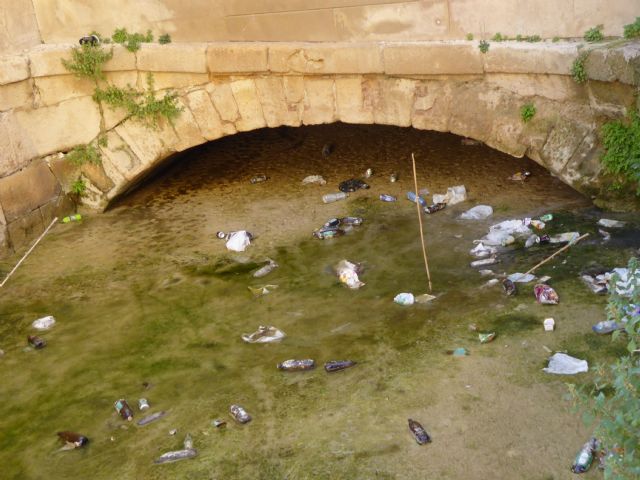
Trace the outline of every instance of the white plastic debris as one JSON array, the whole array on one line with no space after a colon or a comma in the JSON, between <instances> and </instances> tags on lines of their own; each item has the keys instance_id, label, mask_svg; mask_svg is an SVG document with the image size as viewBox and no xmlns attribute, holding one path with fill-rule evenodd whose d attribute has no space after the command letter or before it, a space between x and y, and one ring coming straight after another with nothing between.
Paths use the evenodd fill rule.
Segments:
<instances>
[{"instance_id":1,"label":"white plastic debris","mask_svg":"<svg viewBox=\"0 0 640 480\"><path fill-rule=\"evenodd\" d=\"M472 267L476 267L495 264L495 263L499 263L498 262L497 258L494 256L489 258L474 261L470 263L471 268Z\"/></svg>"},{"instance_id":2,"label":"white plastic debris","mask_svg":"<svg viewBox=\"0 0 640 480\"><path fill-rule=\"evenodd\" d=\"M357 289L366 284L360 281L358 276L359 270L359 266L346 260L341 260L335 267L336 272L341 282L346 284L349 288L353 289Z\"/></svg>"},{"instance_id":3,"label":"white plastic debris","mask_svg":"<svg viewBox=\"0 0 640 480\"><path fill-rule=\"evenodd\" d=\"M533 233L522 220L513 220L507 220L491 226L487 235L480 240L487 245L500 245L505 246L515 241L515 237L528 237Z\"/></svg>"},{"instance_id":4,"label":"white plastic debris","mask_svg":"<svg viewBox=\"0 0 640 480\"><path fill-rule=\"evenodd\" d=\"M306 177L302 180L303 185L304 184L313 184L324 185L327 183L325 179L320 175L311 175Z\"/></svg>"},{"instance_id":5,"label":"white plastic debris","mask_svg":"<svg viewBox=\"0 0 640 480\"><path fill-rule=\"evenodd\" d=\"M515 283L527 283L533 281L536 277L532 274L516 273L514 273L506 277L510 280Z\"/></svg>"},{"instance_id":6,"label":"white plastic debris","mask_svg":"<svg viewBox=\"0 0 640 480\"><path fill-rule=\"evenodd\" d=\"M398 294L394 297L394 302L400 305L404 305L406 306L413 305L415 300L414 294L410 293L403 292Z\"/></svg>"},{"instance_id":7,"label":"white plastic debris","mask_svg":"<svg viewBox=\"0 0 640 480\"><path fill-rule=\"evenodd\" d=\"M436 296L428 294L420 294L422 295L418 295L414 296L415 303L419 303L422 304L427 303L435 299L437 297Z\"/></svg>"},{"instance_id":8,"label":"white plastic debris","mask_svg":"<svg viewBox=\"0 0 640 480\"><path fill-rule=\"evenodd\" d=\"M481 276L485 276L494 275L494 273L492 270L488 269L481 269L483 270L479 270L478 272Z\"/></svg>"},{"instance_id":9,"label":"white plastic debris","mask_svg":"<svg viewBox=\"0 0 640 480\"><path fill-rule=\"evenodd\" d=\"M246 248L250 244L251 236L247 231L242 230L230 233L228 241L226 242L226 246L228 250L239 252L243 252Z\"/></svg>"},{"instance_id":10,"label":"white plastic debris","mask_svg":"<svg viewBox=\"0 0 640 480\"><path fill-rule=\"evenodd\" d=\"M575 374L589 371L588 370L588 364L586 360L582 360L575 358L563 353L556 353L550 357L548 367L544 368L543 371L555 374Z\"/></svg>"},{"instance_id":11,"label":"white plastic debris","mask_svg":"<svg viewBox=\"0 0 640 480\"><path fill-rule=\"evenodd\" d=\"M489 280L482 285L481 288L486 288L491 287L498 284L500 282L499 279L494 278Z\"/></svg>"},{"instance_id":12,"label":"white plastic debris","mask_svg":"<svg viewBox=\"0 0 640 480\"><path fill-rule=\"evenodd\" d=\"M284 332L275 327L271 326L263 326L261 325L256 332L249 334L244 334L241 336L242 340L248 343L267 343L276 342L282 340L286 336Z\"/></svg>"},{"instance_id":13,"label":"white plastic debris","mask_svg":"<svg viewBox=\"0 0 640 480\"><path fill-rule=\"evenodd\" d=\"M446 204L450 205L454 205L461 202L466 201L467 197L466 189L464 185L457 185L459 186L448 187L446 196L448 197Z\"/></svg>"},{"instance_id":14,"label":"white plastic debris","mask_svg":"<svg viewBox=\"0 0 640 480\"><path fill-rule=\"evenodd\" d=\"M478 258L485 257L497 253L497 249L494 247L490 247L484 246L482 242L480 242L474 248L470 250L470 254Z\"/></svg>"},{"instance_id":15,"label":"white plastic debris","mask_svg":"<svg viewBox=\"0 0 640 480\"><path fill-rule=\"evenodd\" d=\"M543 322L544 330L547 331L553 331L555 326L555 320L552 318L545 318Z\"/></svg>"},{"instance_id":16,"label":"white plastic debris","mask_svg":"<svg viewBox=\"0 0 640 480\"><path fill-rule=\"evenodd\" d=\"M268 284L267 285L255 286L248 286L248 288L253 295L257 297L265 295L270 293L274 290L278 288L278 285Z\"/></svg>"},{"instance_id":17,"label":"white plastic debris","mask_svg":"<svg viewBox=\"0 0 640 480\"><path fill-rule=\"evenodd\" d=\"M40 318L32 322L32 327L39 330L47 330L51 328L56 322L55 318L52 316L47 316Z\"/></svg>"},{"instance_id":18,"label":"white plastic debris","mask_svg":"<svg viewBox=\"0 0 640 480\"><path fill-rule=\"evenodd\" d=\"M626 223L621 221L603 218L598 221L598 225L609 228L620 228L624 226L625 224Z\"/></svg>"},{"instance_id":19,"label":"white plastic debris","mask_svg":"<svg viewBox=\"0 0 640 480\"><path fill-rule=\"evenodd\" d=\"M493 214L493 207L486 205L478 205L459 215L461 219L470 220L481 220L487 218Z\"/></svg>"},{"instance_id":20,"label":"white plastic debris","mask_svg":"<svg viewBox=\"0 0 640 480\"><path fill-rule=\"evenodd\" d=\"M569 242L571 244L575 242L580 235L580 232L565 232L567 233L558 234L550 237L550 243L554 244L559 243Z\"/></svg>"},{"instance_id":21,"label":"white plastic debris","mask_svg":"<svg viewBox=\"0 0 640 480\"><path fill-rule=\"evenodd\" d=\"M540 237L534 234L528 237L525 243L525 248L529 248L531 247L540 241Z\"/></svg>"}]
</instances>

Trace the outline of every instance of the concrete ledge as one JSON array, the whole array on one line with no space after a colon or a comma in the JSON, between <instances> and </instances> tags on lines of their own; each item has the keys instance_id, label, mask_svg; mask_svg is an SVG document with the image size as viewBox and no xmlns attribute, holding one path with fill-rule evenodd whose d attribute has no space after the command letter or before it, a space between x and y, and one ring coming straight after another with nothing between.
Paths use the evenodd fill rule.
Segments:
<instances>
[{"instance_id":1,"label":"concrete ledge","mask_svg":"<svg viewBox=\"0 0 640 480\"><path fill-rule=\"evenodd\" d=\"M62 63L62 59L70 60L71 56L71 51L76 45L64 44L66 45L43 45L30 50L28 54L32 76L37 77L69 74L69 72ZM104 45L103 48L107 50L113 49L113 58L104 65L104 72L115 71L136 70L136 56L121 45Z\"/></svg>"},{"instance_id":2,"label":"concrete ledge","mask_svg":"<svg viewBox=\"0 0 640 480\"><path fill-rule=\"evenodd\" d=\"M585 63L587 74L590 79L608 82L612 82L616 81L630 85L640 85L640 42L635 42L613 49L604 47L595 49L590 52Z\"/></svg>"},{"instance_id":3,"label":"concrete ledge","mask_svg":"<svg viewBox=\"0 0 640 480\"><path fill-rule=\"evenodd\" d=\"M486 54L482 55L485 73L519 73L569 75L573 62L578 55L578 43L551 44L543 42L537 44L516 42L492 42Z\"/></svg>"},{"instance_id":4,"label":"concrete ledge","mask_svg":"<svg viewBox=\"0 0 640 480\"><path fill-rule=\"evenodd\" d=\"M30 74L28 63L26 57L19 56L0 57L0 85L3 85L20 81L29 78Z\"/></svg>"},{"instance_id":5,"label":"concrete ledge","mask_svg":"<svg viewBox=\"0 0 640 480\"><path fill-rule=\"evenodd\" d=\"M238 43L209 44L206 53L208 71L212 73L249 73L264 72L268 71L268 43Z\"/></svg>"},{"instance_id":6,"label":"concrete ledge","mask_svg":"<svg viewBox=\"0 0 640 480\"><path fill-rule=\"evenodd\" d=\"M142 44L140 50L136 53L137 57L137 66L139 70L155 72L207 73L207 44L203 43L188 43L184 44L169 44L165 45L155 44Z\"/></svg>"},{"instance_id":7,"label":"concrete ledge","mask_svg":"<svg viewBox=\"0 0 640 480\"><path fill-rule=\"evenodd\" d=\"M269 70L273 72L284 73L290 72L308 74L366 74L383 73L381 44L375 43L349 44L342 43L318 44L303 43L299 44L286 44L269 45Z\"/></svg>"},{"instance_id":8,"label":"concrete ledge","mask_svg":"<svg viewBox=\"0 0 640 480\"><path fill-rule=\"evenodd\" d=\"M391 75L440 75L449 74L453 75L476 74L483 74L482 54L476 45L469 42L421 42L416 43L386 44L383 50L384 72Z\"/></svg>"}]
</instances>

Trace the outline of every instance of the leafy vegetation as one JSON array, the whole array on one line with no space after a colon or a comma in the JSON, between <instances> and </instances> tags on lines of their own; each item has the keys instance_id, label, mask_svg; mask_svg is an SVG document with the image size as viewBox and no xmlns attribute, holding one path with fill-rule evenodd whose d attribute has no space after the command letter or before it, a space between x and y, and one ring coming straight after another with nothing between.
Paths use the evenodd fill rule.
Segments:
<instances>
[{"instance_id":1,"label":"leafy vegetation","mask_svg":"<svg viewBox=\"0 0 640 480\"><path fill-rule=\"evenodd\" d=\"M485 41L486 40L481 40L479 43L479 48L482 53L486 53L489 49L490 45L489 42Z\"/></svg>"},{"instance_id":2,"label":"leafy vegetation","mask_svg":"<svg viewBox=\"0 0 640 480\"><path fill-rule=\"evenodd\" d=\"M174 92L167 92L161 99L157 99L155 95L153 75L149 73L147 76L147 88L144 92L136 90L130 86L123 89L113 85L109 85L106 89L97 88L94 93L93 97L96 102L102 102L113 108L121 108L127 111L129 116L140 121L153 128L157 128L159 119L164 118L171 122L178 117L182 109L177 104L177 94Z\"/></svg>"},{"instance_id":3,"label":"leafy vegetation","mask_svg":"<svg viewBox=\"0 0 640 480\"><path fill-rule=\"evenodd\" d=\"M71 193L79 197L83 196L85 194L87 186L83 179L79 178L78 179L74 181L71 185Z\"/></svg>"},{"instance_id":4,"label":"leafy vegetation","mask_svg":"<svg viewBox=\"0 0 640 480\"><path fill-rule=\"evenodd\" d=\"M606 150L601 160L607 171L620 177L625 181L636 185L636 194L640 197L640 114L636 111L632 111L627 120L620 120L609 122L604 124L601 131L604 146Z\"/></svg>"},{"instance_id":5,"label":"leafy vegetation","mask_svg":"<svg viewBox=\"0 0 640 480\"><path fill-rule=\"evenodd\" d=\"M539 42L543 39L538 35L531 35L533 36L528 36L524 37L524 41L532 43Z\"/></svg>"},{"instance_id":6,"label":"leafy vegetation","mask_svg":"<svg viewBox=\"0 0 640 480\"><path fill-rule=\"evenodd\" d=\"M536 112L536 108L534 104L530 103L523 105L520 109L520 115L522 120L526 123L528 122L535 116Z\"/></svg>"},{"instance_id":7,"label":"leafy vegetation","mask_svg":"<svg viewBox=\"0 0 640 480\"><path fill-rule=\"evenodd\" d=\"M71 60L62 59L62 63L66 69L78 77L92 79L95 83L99 80L104 80L103 65L113 57L113 51L107 51L99 46L93 46L89 44L84 44L73 48L71 52Z\"/></svg>"},{"instance_id":8,"label":"leafy vegetation","mask_svg":"<svg viewBox=\"0 0 640 480\"><path fill-rule=\"evenodd\" d=\"M591 28L584 33L584 39L589 42L598 42L603 40L604 36L602 32L604 25L598 25L595 27Z\"/></svg>"},{"instance_id":9,"label":"leafy vegetation","mask_svg":"<svg viewBox=\"0 0 640 480\"><path fill-rule=\"evenodd\" d=\"M96 165L101 163L101 153L94 144L75 146L65 157L67 161L74 165L79 166L87 163ZM102 136L98 141L98 145L105 146L106 138Z\"/></svg>"},{"instance_id":10,"label":"leafy vegetation","mask_svg":"<svg viewBox=\"0 0 640 480\"><path fill-rule=\"evenodd\" d=\"M624 26L623 34L625 38L629 39L630 38L635 38L640 37L640 17L636 17L635 22Z\"/></svg>"},{"instance_id":11,"label":"leafy vegetation","mask_svg":"<svg viewBox=\"0 0 640 480\"><path fill-rule=\"evenodd\" d=\"M124 45L130 52L134 52L140 49L140 44L153 42L153 33L148 29L146 34L136 33L129 33L125 28L115 29L112 39L115 43Z\"/></svg>"},{"instance_id":12,"label":"leafy vegetation","mask_svg":"<svg viewBox=\"0 0 640 480\"><path fill-rule=\"evenodd\" d=\"M618 280L616 274L610 281L611 292L607 308L607 319L624 326L624 331L619 330L613 333L613 342L626 333L628 353L611 365L596 367L596 379L590 391L571 385L569 387L575 405L583 410L583 420L590 425L595 419L599 419L593 435L599 440L601 449L605 456L605 479L628 480L640 478L640 456L636 455L640 446L640 431L638 424L640 417L640 358L637 354L640 343L640 269L637 259L633 258L628 263L628 292L617 292L615 286Z\"/></svg>"},{"instance_id":13,"label":"leafy vegetation","mask_svg":"<svg viewBox=\"0 0 640 480\"><path fill-rule=\"evenodd\" d=\"M499 32L497 32L492 38L491 40L496 42L500 42L508 40L509 39L505 36L504 36Z\"/></svg>"},{"instance_id":14,"label":"leafy vegetation","mask_svg":"<svg viewBox=\"0 0 640 480\"><path fill-rule=\"evenodd\" d=\"M161 35L158 40L160 44L167 44L172 42L170 35L168 33L164 33L166 34Z\"/></svg>"},{"instance_id":15,"label":"leafy vegetation","mask_svg":"<svg viewBox=\"0 0 640 480\"><path fill-rule=\"evenodd\" d=\"M466 38L468 41L472 41L474 39L474 35L472 33L468 33L466 36Z\"/></svg>"},{"instance_id":16,"label":"leafy vegetation","mask_svg":"<svg viewBox=\"0 0 640 480\"><path fill-rule=\"evenodd\" d=\"M586 71L584 64L588 55L588 51L579 55L574 61L572 65L571 74L573 78L577 83L581 84L586 82L588 77Z\"/></svg>"}]
</instances>

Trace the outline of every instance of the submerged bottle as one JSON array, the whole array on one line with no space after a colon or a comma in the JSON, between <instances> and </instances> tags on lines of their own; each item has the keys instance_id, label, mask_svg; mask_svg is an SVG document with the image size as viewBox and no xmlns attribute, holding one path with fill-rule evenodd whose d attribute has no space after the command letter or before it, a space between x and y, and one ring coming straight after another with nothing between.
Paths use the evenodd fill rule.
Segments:
<instances>
[{"instance_id":1,"label":"submerged bottle","mask_svg":"<svg viewBox=\"0 0 640 480\"><path fill-rule=\"evenodd\" d=\"M398 178L398 174L394 172L394 173L391 174L389 179L391 183L393 183L397 182Z\"/></svg>"},{"instance_id":2,"label":"submerged bottle","mask_svg":"<svg viewBox=\"0 0 640 480\"><path fill-rule=\"evenodd\" d=\"M415 193L416 192L411 191L407 192L407 199L412 202L414 203L418 202L422 207L426 207L427 206L426 201L423 197L419 195L418 194L417 198Z\"/></svg>"},{"instance_id":3,"label":"submerged bottle","mask_svg":"<svg viewBox=\"0 0 640 480\"><path fill-rule=\"evenodd\" d=\"M253 277L258 278L260 278L267 275L280 266L277 263L271 259L267 259L268 263L253 273Z\"/></svg>"},{"instance_id":4,"label":"submerged bottle","mask_svg":"<svg viewBox=\"0 0 640 480\"><path fill-rule=\"evenodd\" d=\"M133 412L128 404L125 399L118 399L114 404L114 406L119 415L125 420L130 421L133 419Z\"/></svg>"},{"instance_id":5,"label":"submerged bottle","mask_svg":"<svg viewBox=\"0 0 640 480\"><path fill-rule=\"evenodd\" d=\"M230 414L237 422L242 424L247 423L253 418L239 405L234 404L230 406Z\"/></svg>"},{"instance_id":6,"label":"submerged bottle","mask_svg":"<svg viewBox=\"0 0 640 480\"><path fill-rule=\"evenodd\" d=\"M348 193L342 192L338 192L340 193L331 193L323 195L322 199L324 204L334 202L345 199L348 197Z\"/></svg>"},{"instance_id":7,"label":"submerged bottle","mask_svg":"<svg viewBox=\"0 0 640 480\"><path fill-rule=\"evenodd\" d=\"M37 336L36 336L31 335L27 337L28 343L31 346L36 349L40 349L45 347L47 342L43 339Z\"/></svg>"},{"instance_id":8,"label":"submerged bottle","mask_svg":"<svg viewBox=\"0 0 640 480\"><path fill-rule=\"evenodd\" d=\"M333 227L324 227L319 230L314 232L313 235L317 238L322 240L339 236L343 235L345 232L341 229Z\"/></svg>"},{"instance_id":9,"label":"submerged bottle","mask_svg":"<svg viewBox=\"0 0 640 480\"><path fill-rule=\"evenodd\" d=\"M57 432L58 437L67 443L72 444L77 448L83 446L87 444L89 440L87 437L77 433L69 431L63 431L61 432Z\"/></svg>"},{"instance_id":10,"label":"submerged bottle","mask_svg":"<svg viewBox=\"0 0 640 480\"><path fill-rule=\"evenodd\" d=\"M250 179L250 183L252 184L261 183L267 181L268 177L267 176L263 174L259 174L259 175L254 176Z\"/></svg>"},{"instance_id":11,"label":"submerged bottle","mask_svg":"<svg viewBox=\"0 0 640 480\"><path fill-rule=\"evenodd\" d=\"M594 454L597 448L597 441L595 438L591 438L588 442L584 444L576 456L575 460L570 470L574 473L583 473L587 471L590 467L594 457Z\"/></svg>"},{"instance_id":12,"label":"submerged bottle","mask_svg":"<svg viewBox=\"0 0 640 480\"><path fill-rule=\"evenodd\" d=\"M62 223L69 223L73 221L80 221L82 218L83 217L79 214L75 214L73 215L67 216L62 219Z\"/></svg>"},{"instance_id":13,"label":"submerged bottle","mask_svg":"<svg viewBox=\"0 0 640 480\"><path fill-rule=\"evenodd\" d=\"M424 212L428 214L432 214L445 208L446 207L446 203L440 202L442 203L436 203L430 206L426 207L424 207Z\"/></svg>"},{"instance_id":14,"label":"submerged bottle","mask_svg":"<svg viewBox=\"0 0 640 480\"><path fill-rule=\"evenodd\" d=\"M345 360L340 361L331 361L324 363L324 367L327 372L333 372L343 370L352 366L356 365L356 361Z\"/></svg>"},{"instance_id":15,"label":"submerged bottle","mask_svg":"<svg viewBox=\"0 0 640 480\"><path fill-rule=\"evenodd\" d=\"M313 359L304 359L300 360L290 359L276 365L279 370L290 371L298 371L309 370L315 368L315 363Z\"/></svg>"},{"instance_id":16,"label":"submerged bottle","mask_svg":"<svg viewBox=\"0 0 640 480\"><path fill-rule=\"evenodd\" d=\"M398 199L396 197L388 194L380 194L379 198L380 198L381 201L388 202L394 202Z\"/></svg>"},{"instance_id":17,"label":"submerged bottle","mask_svg":"<svg viewBox=\"0 0 640 480\"><path fill-rule=\"evenodd\" d=\"M409 418L408 421L409 427L416 440L419 445L422 445L431 442L431 438L426 431L419 422L415 421Z\"/></svg>"}]
</instances>

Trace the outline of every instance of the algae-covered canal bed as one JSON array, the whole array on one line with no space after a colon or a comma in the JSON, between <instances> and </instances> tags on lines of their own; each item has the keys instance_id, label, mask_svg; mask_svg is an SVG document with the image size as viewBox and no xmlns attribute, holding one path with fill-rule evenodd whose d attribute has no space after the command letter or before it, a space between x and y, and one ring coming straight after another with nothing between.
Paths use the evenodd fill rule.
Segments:
<instances>
[{"instance_id":1,"label":"algae-covered canal bed","mask_svg":"<svg viewBox=\"0 0 640 480\"><path fill-rule=\"evenodd\" d=\"M0 307L0 379L0 477L4 479L278 479L471 478L520 479L566 479L575 454L591 433L570 410L565 382L588 382L592 373L566 377L542 373L550 351L566 351L593 364L612 359L624 351L624 342L593 334L591 326L604 318L605 297L592 294L578 276L585 267L623 267L640 246L637 216L605 214L529 160L508 157L483 146L462 146L459 137L389 127L333 126L267 130L234 136L194 149L104 214L88 214L82 222L57 225L4 287ZM535 273L547 276L561 298L558 306L541 306L534 301L533 284L521 285L515 298L505 296L500 285L480 288L488 280L470 267L472 242L501 220L536 216L555 213L545 232L577 231L591 235ZM427 288L414 204L404 198L412 185L410 153L416 152L420 187L443 194L447 186L465 184L469 200L423 218L436 301L407 307L392 303L397 292L425 293ZM518 243L491 268L498 273L525 271L559 247L536 246L526 250ZM350 214L364 217L364 223L341 238L319 241L309 234L331 217ZM337 191L338 182L361 174L372 167L371 188L353 193L346 201L322 204L321 195ZM353 291L340 284L331 268L342 259L363 263L362 288ZM244 253L228 252L215 232L248 229L256 238ZM254 332L259 325L275 325L288 335L280 344L246 344L240 334ZM57 325L40 334L49 343L43 350L25 350L33 319L53 314ZM197 458L156 466L153 461L166 451L181 449L185 434L191 433ZM70 429L90 437L88 446L63 452L55 432ZM275 364L290 358L314 358L319 368L305 372L278 372ZM603 216L625 220L628 224L605 243L595 222ZM494 206L494 215L485 221L462 221L459 214L480 202ZM419 447L407 427L408 417L422 422L433 442ZM345 359L357 361L356 367L328 375L322 368L324 361ZM227 412L233 403L242 405L254 418L246 426L235 423ZM133 423L120 419L112 404L125 397L136 413ZM269 257L280 267L260 280L250 275ZM134 423L145 414L166 410L167 416L142 428ZM481 345L471 326L498 333L494 342ZM246 287L267 284L279 285L271 294L256 298ZM302 178L315 174L324 175L328 185L301 185ZM510 175L527 168L533 175L524 183L507 180ZM456 347L466 347L471 355L456 359L445 352ZM554 316L557 330L544 333L542 320ZM320 153L324 143L335 142L335 150L326 160ZM395 204L378 201L380 192L399 196ZM249 179L260 172L270 177L265 183L251 184ZM136 399L147 398L152 409L140 413ZM3 277L17 260L17 256L0 264ZM218 417L229 423L220 430L211 424ZM398 183L388 182L392 171L400 174ZM582 478L601 478L594 468Z\"/></svg>"}]
</instances>

